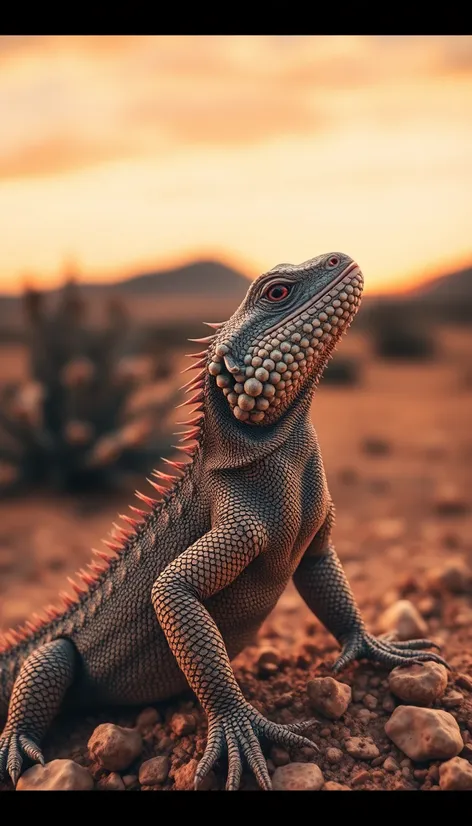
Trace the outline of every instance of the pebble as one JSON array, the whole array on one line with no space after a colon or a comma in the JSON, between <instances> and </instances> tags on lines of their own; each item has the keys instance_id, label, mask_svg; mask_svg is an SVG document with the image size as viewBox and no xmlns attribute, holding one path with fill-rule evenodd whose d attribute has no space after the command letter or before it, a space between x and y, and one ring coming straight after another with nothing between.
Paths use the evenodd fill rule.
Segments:
<instances>
[{"instance_id":1,"label":"pebble","mask_svg":"<svg viewBox=\"0 0 472 826\"><path fill-rule=\"evenodd\" d=\"M457 515L467 512L469 508L469 504L462 495L457 486L451 483L441 483L437 488L435 494L433 504L436 513L443 516Z\"/></svg>"},{"instance_id":2,"label":"pebble","mask_svg":"<svg viewBox=\"0 0 472 826\"><path fill-rule=\"evenodd\" d=\"M370 694L366 694L363 699L363 702L366 708L372 711L376 708L378 704L378 700L374 695Z\"/></svg>"},{"instance_id":3,"label":"pebble","mask_svg":"<svg viewBox=\"0 0 472 826\"><path fill-rule=\"evenodd\" d=\"M256 663L259 675L265 677L271 676L276 673L279 669L281 659L278 651L274 648L266 647L260 653L257 659Z\"/></svg>"},{"instance_id":4,"label":"pebble","mask_svg":"<svg viewBox=\"0 0 472 826\"><path fill-rule=\"evenodd\" d=\"M127 789L132 787L136 785L138 781L138 777L135 775L124 775L122 779L125 787Z\"/></svg>"},{"instance_id":5,"label":"pebble","mask_svg":"<svg viewBox=\"0 0 472 826\"><path fill-rule=\"evenodd\" d=\"M368 771L362 769L353 776L351 781L353 786L362 785L370 779L370 775Z\"/></svg>"},{"instance_id":6,"label":"pebble","mask_svg":"<svg viewBox=\"0 0 472 826\"><path fill-rule=\"evenodd\" d=\"M100 766L111 771L119 771L127 768L141 754L143 747L142 735L134 729L121 727L110 723L100 725L95 729L88 742L88 747L91 757L98 762Z\"/></svg>"},{"instance_id":7,"label":"pebble","mask_svg":"<svg viewBox=\"0 0 472 826\"><path fill-rule=\"evenodd\" d=\"M99 780L97 784L97 788L104 791L125 791L125 785L120 775L116 772L112 772L107 776Z\"/></svg>"},{"instance_id":8,"label":"pebble","mask_svg":"<svg viewBox=\"0 0 472 826\"><path fill-rule=\"evenodd\" d=\"M396 773L394 772L399 771L400 767L396 761L390 756L389 756L384 760L383 764L383 768L387 771L391 773Z\"/></svg>"},{"instance_id":9,"label":"pebble","mask_svg":"<svg viewBox=\"0 0 472 826\"><path fill-rule=\"evenodd\" d=\"M442 705L447 709L458 707L462 702L464 698L462 693L458 691L454 690L449 690L442 698Z\"/></svg>"},{"instance_id":10,"label":"pebble","mask_svg":"<svg viewBox=\"0 0 472 826\"><path fill-rule=\"evenodd\" d=\"M472 692L472 677L461 673L456 676L455 682L458 686Z\"/></svg>"},{"instance_id":11,"label":"pebble","mask_svg":"<svg viewBox=\"0 0 472 826\"><path fill-rule=\"evenodd\" d=\"M371 738L357 737L350 737L345 742L346 751L353 757L357 759L370 760L379 756L380 752L376 745L372 742Z\"/></svg>"},{"instance_id":12,"label":"pebble","mask_svg":"<svg viewBox=\"0 0 472 826\"><path fill-rule=\"evenodd\" d=\"M335 764L341 762L343 758L343 752L339 748L331 747L327 749L325 756L328 762Z\"/></svg>"},{"instance_id":13,"label":"pebble","mask_svg":"<svg viewBox=\"0 0 472 826\"><path fill-rule=\"evenodd\" d=\"M414 664L404 667L396 667L389 673L389 688L393 695L410 704L425 706L431 705L436 700L443 696L447 687L448 677L447 669L441 664L431 661L426 661L420 665Z\"/></svg>"},{"instance_id":14,"label":"pebble","mask_svg":"<svg viewBox=\"0 0 472 826\"><path fill-rule=\"evenodd\" d=\"M87 791L93 788L93 779L88 770L73 761L65 759L57 759L43 765L37 764L26 771L20 778L16 787L17 791L47 791L51 790L64 791Z\"/></svg>"},{"instance_id":15,"label":"pebble","mask_svg":"<svg viewBox=\"0 0 472 826\"><path fill-rule=\"evenodd\" d=\"M444 763L439 767L440 789L448 791L459 791L472 790L472 765L466 760L457 756Z\"/></svg>"},{"instance_id":16,"label":"pebble","mask_svg":"<svg viewBox=\"0 0 472 826\"><path fill-rule=\"evenodd\" d=\"M423 638L427 635L427 625L423 618L413 603L408 600L399 600L385 610L379 619L378 624L378 628L380 632L384 632L395 631L400 641Z\"/></svg>"},{"instance_id":17,"label":"pebble","mask_svg":"<svg viewBox=\"0 0 472 826\"><path fill-rule=\"evenodd\" d=\"M307 685L307 691L312 707L330 719L339 719L346 711L351 701L352 694L351 687L338 681L331 677L320 677L309 681Z\"/></svg>"},{"instance_id":18,"label":"pebble","mask_svg":"<svg viewBox=\"0 0 472 826\"><path fill-rule=\"evenodd\" d=\"M175 770L174 769L173 776L175 789L179 791L184 791L193 790L194 786L194 780L198 762L196 759L191 759L189 762ZM198 789L200 791L206 791L216 787L216 778L214 772L210 771L200 782Z\"/></svg>"},{"instance_id":19,"label":"pebble","mask_svg":"<svg viewBox=\"0 0 472 826\"><path fill-rule=\"evenodd\" d=\"M170 765L168 757L164 756L157 756L142 763L139 769L139 782L143 785L153 786L164 783L168 776Z\"/></svg>"},{"instance_id":20,"label":"pebble","mask_svg":"<svg viewBox=\"0 0 472 826\"><path fill-rule=\"evenodd\" d=\"M324 779L321 771L318 766L312 763L290 763L287 765L278 767L274 773L272 780L274 790L289 791L316 791L321 789L324 783Z\"/></svg>"},{"instance_id":21,"label":"pebble","mask_svg":"<svg viewBox=\"0 0 472 826\"><path fill-rule=\"evenodd\" d=\"M172 717L170 723L171 730L179 737L189 734L195 731L196 725L195 717L191 714L179 713L175 713Z\"/></svg>"},{"instance_id":22,"label":"pebble","mask_svg":"<svg viewBox=\"0 0 472 826\"><path fill-rule=\"evenodd\" d=\"M382 701L382 708L385 712L389 713L393 712L396 706L396 702L394 697L390 693L385 695Z\"/></svg>"},{"instance_id":23,"label":"pebble","mask_svg":"<svg viewBox=\"0 0 472 826\"><path fill-rule=\"evenodd\" d=\"M155 708L150 707L145 709L141 712L137 718L136 723L136 727L139 731L143 733L151 730L160 720L160 716Z\"/></svg>"},{"instance_id":24,"label":"pebble","mask_svg":"<svg viewBox=\"0 0 472 826\"><path fill-rule=\"evenodd\" d=\"M463 742L458 724L454 718L449 712L433 709L427 709L414 706L398 706L384 727L388 736L400 750L413 760L420 761L439 759L446 759L456 756L463 748Z\"/></svg>"},{"instance_id":25,"label":"pebble","mask_svg":"<svg viewBox=\"0 0 472 826\"><path fill-rule=\"evenodd\" d=\"M347 785L333 781L327 781L322 788L322 791L352 791Z\"/></svg>"},{"instance_id":26,"label":"pebble","mask_svg":"<svg viewBox=\"0 0 472 826\"><path fill-rule=\"evenodd\" d=\"M472 572L464 560L460 557L455 559L450 559L445 565L435 568L428 572L427 577L427 583L430 589L435 592L448 591L454 593L464 593L471 589L472 585Z\"/></svg>"},{"instance_id":27,"label":"pebble","mask_svg":"<svg viewBox=\"0 0 472 826\"><path fill-rule=\"evenodd\" d=\"M288 752L284 749L278 746L274 746L271 751L271 757L275 767L282 766L288 764L290 761L290 756Z\"/></svg>"}]
</instances>

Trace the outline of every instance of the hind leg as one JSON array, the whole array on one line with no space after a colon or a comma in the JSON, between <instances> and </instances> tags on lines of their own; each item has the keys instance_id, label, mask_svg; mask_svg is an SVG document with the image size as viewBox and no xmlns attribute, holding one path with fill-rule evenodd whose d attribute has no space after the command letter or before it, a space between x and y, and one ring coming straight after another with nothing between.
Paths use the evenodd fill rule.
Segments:
<instances>
[{"instance_id":1,"label":"hind leg","mask_svg":"<svg viewBox=\"0 0 472 826\"><path fill-rule=\"evenodd\" d=\"M33 651L23 664L15 682L10 700L6 726L0 738L0 779L8 773L15 785L21 773L24 756L44 764L44 759L39 744L57 713L67 690L73 681L77 655L73 646L67 639L59 639L48 643Z\"/></svg>"}]
</instances>

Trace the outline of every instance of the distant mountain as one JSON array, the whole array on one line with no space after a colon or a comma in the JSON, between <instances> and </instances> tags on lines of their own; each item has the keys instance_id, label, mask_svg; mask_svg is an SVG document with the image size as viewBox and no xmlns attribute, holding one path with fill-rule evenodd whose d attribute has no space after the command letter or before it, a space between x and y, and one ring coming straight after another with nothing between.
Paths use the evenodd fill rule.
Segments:
<instances>
[{"instance_id":1,"label":"distant mountain","mask_svg":"<svg viewBox=\"0 0 472 826\"><path fill-rule=\"evenodd\" d=\"M472 267L468 267L435 278L418 287L411 290L403 296L414 300L425 300L437 302L453 302L464 301L470 304L472 303Z\"/></svg>"},{"instance_id":2,"label":"distant mountain","mask_svg":"<svg viewBox=\"0 0 472 826\"><path fill-rule=\"evenodd\" d=\"M92 320L99 323L104 304L108 298L118 297L123 300L132 317L144 323L173 323L198 319L221 320L228 317L243 299L251 281L238 271L219 262L210 260L194 262L177 268L138 274L117 282L98 283L80 282L80 293L89 302L89 315ZM22 325L21 303L20 297L0 296L0 327L17 328ZM60 292L56 289L46 292L46 300L51 299L52 305Z\"/></svg>"},{"instance_id":3,"label":"distant mountain","mask_svg":"<svg viewBox=\"0 0 472 826\"><path fill-rule=\"evenodd\" d=\"M203 261L192 263L181 267L136 275L111 285L112 289L116 290L123 294L127 293L140 294L151 293L155 295L186 295L194 293L211 295L236 294L243 297L249 286L249 280L238 271L216 261Z\"/></svg>"}]
</instances>

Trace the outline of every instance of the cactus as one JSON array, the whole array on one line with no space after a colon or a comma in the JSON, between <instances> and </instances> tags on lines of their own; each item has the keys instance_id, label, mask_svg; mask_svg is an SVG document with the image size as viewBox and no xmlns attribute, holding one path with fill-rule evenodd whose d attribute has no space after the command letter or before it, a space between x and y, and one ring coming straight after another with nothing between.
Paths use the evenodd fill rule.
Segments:
<instances>
[{"instance_id":1,"label":"cactus","mask_svg":"<svg viewBox=\"0 0 472 826\"><path fill-rule=\"evenodd\" d=\"M42 293L29 289L23 294L23 306L27 328L28 379L4 386L0 391L0 487L2 491L47 484L66 490L114 485L127 473L148 471L161 455L169 449L168 415L177 402L178 392L173 388L159 401L139 402L139 394L150 390L169 375L169 354L165 352L165 364L157 363L151 366L144 356L128 355L125 348L130 325L123 304L115 298L106 305L106 323L99 329L86 324L88 307L74 281L68 281L60 291L56 309L47 311Z\"/></svg>"}]
</instances>

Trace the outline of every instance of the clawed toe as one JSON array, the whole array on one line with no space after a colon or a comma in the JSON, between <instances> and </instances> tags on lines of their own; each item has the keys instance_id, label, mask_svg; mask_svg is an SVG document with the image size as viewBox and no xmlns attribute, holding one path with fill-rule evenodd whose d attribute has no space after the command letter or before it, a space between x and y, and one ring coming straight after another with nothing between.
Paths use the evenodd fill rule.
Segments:
<instances>
[{"instance_id":1,"label":"clawed toe","mask_svg":"<svg viewBox=\"0 0 472 826\"><path fill-rule=\"evenodd\" d=\"M353 661L366 658L377 661L392 668L399 666L405 666L430 661L440 663L450 670L448 663L440 656L434 652L422 650L433 647L439 649L438 645L427 639L404 641L393 640L388 636L377 638L366 632L361 634L358 630L344 644L341 655L333 666L333 672L337 673L349 663Z\"/></svg>"},{"instance_id":2,"label":"clawed toe","mask_svg":"<svg viewBox=\"0 0 472 826\"><path fill-rule=\"evenodd\" d=\"M24 755L34 762L38 762L44 765L44 757L36 742L25 734L19 734L15 731L4 732L0 739L0 780L4 780L9 775L15 787L22 771L24 758Z\"/></svg>"},{"instance_id":3,"label":"clawed toe","mask_svg":"<svg viewBox=\"0 0 472 826\"><path fill-rule=\"evenodd\" d=\"M311 720L285 725L278 724L268 720L248 703L235 708L232 713L209 715L208 737L205 752L198 766L195 777L194 788L198 789L203 779L218 760L226 754L228 762L226 790L236 790L240 783L244 761L252 772L261 788L269 791L272 787L270 776L260 742L263 739L291 748L309 747L318 750L317 746L301 733L319 721Z\"/></svg>"}]
</instances>

